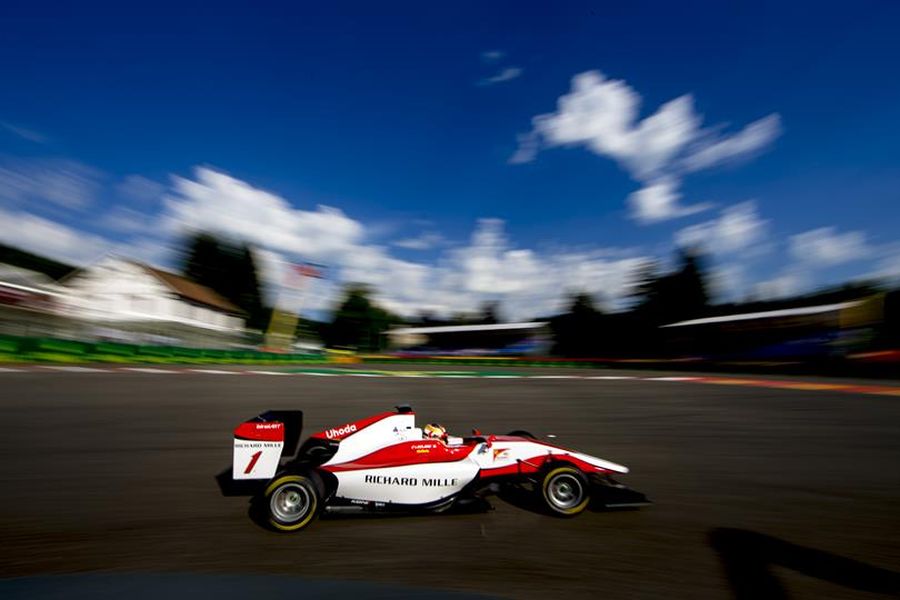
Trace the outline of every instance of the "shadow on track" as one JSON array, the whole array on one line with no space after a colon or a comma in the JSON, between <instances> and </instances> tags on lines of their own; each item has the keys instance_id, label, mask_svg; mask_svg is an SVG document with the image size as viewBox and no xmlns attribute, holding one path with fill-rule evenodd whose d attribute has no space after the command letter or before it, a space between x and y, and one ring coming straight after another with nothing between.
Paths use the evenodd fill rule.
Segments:
<instances>
[{"instance_id":1,"label":"shadow on track","mask_svg":"<svg viewBox=\"0 0 900 600\"><path fill-rule=\"evenodd\" d=\"M745 530L729 528L717 528L709 532L709 543L720 557L727 577L737 600L764 598L771 600L782 600L790 597L783 585L769 569L773 566L779 566L831 583L861 591L895 596L900 595L900 573L880 568L830 553L793 544L767 535Z\"/></svg>"}]
</instances>

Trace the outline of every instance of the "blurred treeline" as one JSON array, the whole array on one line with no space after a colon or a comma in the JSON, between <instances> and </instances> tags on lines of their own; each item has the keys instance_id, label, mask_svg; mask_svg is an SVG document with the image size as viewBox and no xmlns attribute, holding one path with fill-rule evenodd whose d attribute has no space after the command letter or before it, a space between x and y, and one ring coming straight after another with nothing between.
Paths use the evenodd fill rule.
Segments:
<instances>
[{"instance_id":1,"label":"blurred treeline","mask_svg":"<svg viewBox=\"0 0 900 600\"><path fill-rule=\"evenodd\" d=\"M575 291L570 297L566 311L535 320L548 321L553 337L552 354L567 357L656 357L701 354L725 354L740 350L737 340L747 347L771 345L802 336L811 348L833 347L846 338L846 323L815 318L800 322L769 323L703 328L668 328L662 326L697 318L832 304L878 296L880 317L863 335L853 332L868 348L900 348L900 293L861 282L775 301L749 301L738 304L714 304L711 299L708 273L703 256L689 250L679 250L673 269L664 271L658 262L647 261L636 270L625 310L609 310L603 306L603 297ZM504 319L497 302L486 302L477 312L441 317L428 313L405 319L379 306L375 299L377 291L359 283L347 283L338 303L327 320L299 319L296 334L305 341L320 341L328 347L370 352L385 351L388 340L384 332L398 325L429 326L503 323ZM185 277L214 290L244 311L248 329L264 332L272 315L272 301L267 302L261 289L259 273L253 251L246 244L222 239L208 233L197 232L184 239L178 269ZM0 245L0 262L43 273L57 280L72 271L74 267L9 247Z\"/></svg>"},{"instance_id":2,"label":"blurred treeline","mask_svg":"<svg viewBox=\"0 0 900 600\"><path fill-rule=\"evenodd\" d=\"M711 303L702 257L682 251L679 267L671 273L661 274L652 262L642 269L627 311L606 312L587 294L572 295L567 312L550 318L554 339L553 354L569 357L667 357L690 356L704 358L787 358L810 359L841 355L853 350L900 347L900 291L883 289L869 283L856 283L776 300L754 300L738 303ZM765 313L807 307L826 307L855 301L859 302L866 314L847 315L853 310L831 310L808 315L730 321L729 316ZM711 317L727 317L722 323L666 327L673 324Z\"/></svg>"}]
</instances>

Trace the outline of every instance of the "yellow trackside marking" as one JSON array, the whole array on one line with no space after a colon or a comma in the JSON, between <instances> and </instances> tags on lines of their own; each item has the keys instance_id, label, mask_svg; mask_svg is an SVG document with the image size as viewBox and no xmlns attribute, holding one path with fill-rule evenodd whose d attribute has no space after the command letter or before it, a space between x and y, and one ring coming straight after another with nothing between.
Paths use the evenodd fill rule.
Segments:
<instances>
[{"instance_id":1,"label":"yellow trackside marking","mask_svg":"<svg viewBox=\"0 0 900 600\"><path fill-rule=\"evenodd\" d=\"M900 396L900 388L885 388L881 389L874 389L870 391L866 392L867 393L879 395Z\"/></svg>"},{"instance_id":2,"label":"yellow trackside marking","mask_svg":"<svg viewBox=\"0 0 900 600\"><path fill-rule=\"evenodd\" d=\"M788 389L805 390L813 391L824 390L838 390L845 389L846 386L835 384L805 383L806 382L774 382L769 384L770 387L784 388Z\"/></svg>"},{"instance_id":3,"label":"yellow trackside marking","mask_svg":"<svg viewBox=\"0 0 900 600\"><path fill-rule=\"evenodd\" d=\"M703 382L716 384L731 385L753 385L757 383L752 380L742 379L720 378L711 378L707 379L701 380Z\"/></svg>"},{"instance_id":4,"label":"yellow trackside marking","mask_svg":"<svg viewBox=\"0 0 900 600\"><path fill-rule=\"evenodd\" d=\"M728 385L740 385L778 389L783 389L803 391L837 391L873 395L900 396L900 387L876 386L869 386L849 384L827 383L779 380L705 377L692 380L701 383Z\"/></svg>"}]
</instances>

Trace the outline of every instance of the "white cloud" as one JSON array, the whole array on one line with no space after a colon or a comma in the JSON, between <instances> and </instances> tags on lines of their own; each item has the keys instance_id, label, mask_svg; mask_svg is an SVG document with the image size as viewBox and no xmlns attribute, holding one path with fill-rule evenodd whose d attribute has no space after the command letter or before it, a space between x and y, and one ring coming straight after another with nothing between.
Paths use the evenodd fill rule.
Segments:
<instances>
[{"instance_id":1,"label":"white cloud","mask_svg":"<svg viewBox=\"0 0 900 600\"><path fill-rule=\"evenodd\" d=\"M797 261L812 266L831 266L859 260L870 256L873 250L867 245L865 233L858 231L852 231L841 234L837 233L835 227L824 227L792 236L790 240L790 254Z\"/></svg>"},{"instance_id":2,"label":"white cloud","mask_svg":"<svg viewBox=\"0 0 900 600\"><path fill-rule=\"evenodd\" d=\"M703 117L695 111L692 95L683 95L663 104L651 115L640 119L641 96L623 80L607 79L600 71L590 71L574 76L570 92L558 98L557 111L533 117L531 132L519 136L519 146L509 162L514 163L531 162L542 148L582 146L596 154L614 160L635 180L648 186L663 178L673 182L671 187L676 188L686 172L704 169L759 152L777 137L781 130L779 115L771 115L748 125L737 134L725 135L703 128ZM664 201L663 189L658 188L644 194L648 201ZM671 218L687 214L682 211L671 211L663 218ZM639 196L634 203L640 206L642 200Z\"/></svg>"},{"instance_id":3,"label":"white cloud","mask_svg":"<svg viewBox=\"0 0 900 600\"><path fill-rule=\"evenodd\" d=\"M0 241L6 244L57 260L81 265L95 260L111 248L111 243L99 237L88 234L58 223L22 211L0 208L0 221L3 225L0 229Z\"/></svg>"},{"instance_id":4,"label":"white cloud","mask_svg":"<svg viewBox=\"0 0 900 600\"><path fill-rule=\"evenodd\" d=\"M751 249L763 242L766 236L767 222L759 217L755 202L749 201L724 208L718 218L684 228L676 233L676 243L683 247L698 247L715 254L726 254Z\"/></svg>"},{"instance_id":5,"label":"white cloud","mask_svg":"<svg viewBox=\"0 0 900 600\"><path fill-rule=\"evenodd\" d=\"M178 177L174 177L174 193L164 200L166 227L177 232L205 230L245 240L266 248L298 255L311 260L339 258L354 249L363 237L364 229L360 223L348 217L338 209L319 205L315 210L297 209L280 196L261 190L228 175L205 167L197 167L194 180Z\"/></svg>"},{"instance_id":6,"label":"white cloud","mask_svg":"<svg viewBox=\"0 0 900 600\"><path fill-rule=\"evenodd\" d=\"M711 204L705 203L686 206L682 206L679 202L681 195L677 188L677 181L670 178L662 178L630 194L627 200L631 215L634 219L643 224L648 224L697 213L712 208Z\"/></svg>"},{"instance_id":7,"label":"white cloud","mask_svg":"<svg viewBox=\"0 0 900 600\"><path fill-rule=\"evenodd\" d=\"M517 135L518 143L517 148L514 154L506 161L510 164L522 164L532 162L535 158L540 149L540 138L535 132L531 132L524 134Z\"/></svg>"},{"instance_id":8,"label":"white cloud","mask_svg":"<svg viewBox=\"0 0 900 600\"><path fill-rule=\"evenodd\" d=\"M519 67L506 67L493 76L487 77L478 81L479 85L484 86L488 86L513 80L519 77L523 74L524 70Z\"/></svg>"},{"instance_id":9,"label":"white cloud","mask_svg":"<svg viewBox=\"0 0 900 600\"><path fill-rule=\"evenodd\" d=\"M494 63L499 61L505 57L506 53L501 50L491 50L482 52L481 57L484 62L489 63Z\"/></svg>"},{"instance_id":10,"label":"white cloud","mask_svg":"<svg viewBox=\"0 0 900 600\"><path fill-rule=\"evenodd\" d=\"M0 128L4 129L17 136L27 141L40 144L45 144L48 140L47 136L39 132L29 128L7 122L0 122Z\"/></svg>"},{"instance_id":11,"label":"white cloud","mask_svg":"<svg viewBox=\"0 0 900 600\"><path fill-rule=\"evenodd\" d=\"M683 162L686 170L691 171L703 170L733 160L750 157L773 143L781 133L781 120L778 114L765 117L748 125L742 130L734 135L711 142L707 141L696 150L685 157Z\"/></svg>"},{"instance_id":12,"label":"white cloud","mask_svg":"<svg viewBox=\"0 0 900 600\"><path fill-rule=\"evenodd\" d=\"M0 200L10 204L31 204L48 202L70 209L83 209L91 203L99 189L100 172L79 162L62 159L40 159L28 160L7 160L0 165Z\"/></svg>"},{"instance_id":13,"label":"white cloud","mask_svg":"<svg viewBox=\"0 0 900 600\"><path fill-rule=\"evenodd\" d=\"M307 248L294 238L300 235L299 228L289 225L262 237L255 232L270 226L269 210L298 211L282 205L273 197L258 195L265 194L229 177L210 187L218 190L237 188L242 202L251 197L264 206L272 203L275 207L258 206L258 211L246 214L241 228L228 225L226 233L258 244L257 256L269 299L279 296L284 304L302 304L304 311L331 308L338 299L342 282L358 282L373 286L380 304L403 315L414 315L423 310L445 315L475 310L486 300L502 300L504 314L515 319L549 315L564 305L566 292L575 289L603 295L615 306L629 290L631 271L642 261L640 257L608 257L609 251L558 252L542 255L533 250L513 247L504 234L502 221L490 219L479 221L467 245L446 250L434 264L403 260L392 256L386 248L362 243L362 225L355 222L354 235L345 237L342 249L323 260L329 266L327 282L315 281L300 297L285 287L287 265L297 257L296 248ZM183 199L170 205L179 215L194 214L182 206ZM198 177L208 183L217 176L198 173ZM287 220L306 217L280 214ZM206 192L200 192L201 202L206 202ZM323 255L319 251L301 256Z\"/></svg>"},{"instance_id":14,"label":"white cloud","mask_svg":"<svg viewBox=\"0 0 900 600\"><path fill-rule=\"evenodd\" d=\"M754 287L754 293L757 298L761 300L770 300L792 296L801 293L809 284L807 277L795 270L789 269L773 278L759 282Z\"/></svg>"},{"instance_id":15,"label":"white cloud","mask_svg":"<svg viewBox=\"0 0 900 600\"><path fill-rule=\"evenodd\" d=\"M602 251L559 251L542 255L534 250L514 248L505 236L502 221L494 219L482 219L474 231L469 245L451 251L441 266L440 284L437 288L439 296L449 301L460 300L446 312L474 310L485 300L503 300L503 313L514 319L531 318L550 315L564 307L567 292L578 291L602 295L613 306L620 306L630 289L633 270L643 261L644 257L634 256L611 259Z\"/></svg>"},{"instance_id":16,"label":"white cloud","mask_svg":"<svg viewBox=\"0 0 900 600\"><path fill-rule=\"evenodd\" d=\"M398 247L411 250L429 250L445 242L443 236L435 232L425 232L420 235L415 237L402 239L393 242L392 245Z\"/></svg>"}]
</instances>

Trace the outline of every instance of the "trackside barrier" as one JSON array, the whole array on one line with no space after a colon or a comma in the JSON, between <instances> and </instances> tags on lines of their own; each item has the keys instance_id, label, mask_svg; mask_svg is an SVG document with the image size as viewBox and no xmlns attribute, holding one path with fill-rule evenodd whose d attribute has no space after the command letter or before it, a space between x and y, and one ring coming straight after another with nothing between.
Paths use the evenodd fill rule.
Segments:
<instances>
[{"instance_id":1,"label":"trackside barrier","mask_svg":"<svg viewBox=\"0 0 900 600\"><path fill-rule=\"evenodd\" d=\"M100 342L93 345L92 353L96 355L108 355L120 357L131 357L136 353L137 347L133 345L109 342Z\"/></svg>"},{"instance_id":2,"label":"trackside barrier","mask_svg":"<svg viewBox=\"0 0 900 600\"><path fill-rule=\"evenodd\" d=\"M0 361L7 362L103 362L136 363L197 364L295 364L299 363L312 364L328 362L328 358L323 356L269 352L250 349L206 349L171 346L137 345L114 342L88 342L45 337L0 336Z\"/></svg>"}]
</instances>

